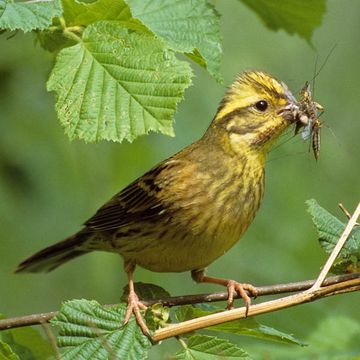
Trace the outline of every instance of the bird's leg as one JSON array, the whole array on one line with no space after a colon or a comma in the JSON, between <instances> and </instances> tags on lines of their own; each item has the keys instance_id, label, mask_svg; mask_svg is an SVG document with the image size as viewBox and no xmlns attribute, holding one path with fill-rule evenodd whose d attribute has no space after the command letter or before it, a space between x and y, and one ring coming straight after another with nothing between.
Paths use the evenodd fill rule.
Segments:
<instances>
[{"instance_id":1,"label":"bird's leg","mask_svg":"<svg viewBox=\"0 0 360 360\"><path fill-rule=\"evenodd\" d=\"M244 300L246 308L245 316L247 316L251 302L250 296L248 295L248 291L252 297L257 297L257 289L253 285L244 283L240 283L236 281L232 280L225 279L207 276L206 277L205 272L202 268L202 270L193 270L191 273L193 280L199 283L205 282L206 283L212 283L222 285L227 287L228 296L227 305L227 309L232 309L234 301L234 291Z\"/></svg>"},{"instance_id":2,"label":"bird's leg","mask_svg":"<svg viewBox=\"0 0 360 360\"><path fill-rule=\"evenodd\" d=\"M145 310L147 308L139 299L135 291L134 286L133 277L133 273L135 269L135 264L125 264L125 270L127 274L128 278L128 286L129 290L127 307L124 320L124 324L127 324L133 312L137 322L137 323L143 332L146 336L150 334L146 324L140 312L140 309Z\"/></svg>"}]
</instances>

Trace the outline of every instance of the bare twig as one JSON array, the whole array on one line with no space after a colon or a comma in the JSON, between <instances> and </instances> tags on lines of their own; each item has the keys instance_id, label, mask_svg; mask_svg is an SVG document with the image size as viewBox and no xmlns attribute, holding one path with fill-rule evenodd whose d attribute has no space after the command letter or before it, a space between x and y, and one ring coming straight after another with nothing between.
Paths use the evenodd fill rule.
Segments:
<instances>
[{"instance_id":1,"label":"bare twig","mask_svg":"<svg viewBox=\"0 0 360 360\"><path fill-rule=\"evenodd\" d=\"M340 209L344 212L345 215L350 221L351 215L342 203L339 203L338 205ZM355 223L355 225L360 225L359 223Z\"/></svg>"},{"instance_id":2,"label":"bare twig","mask_svg":"<svg viewBox=\"0 0 360 360\"><path fill-rule=\"evenodd\" d=\"M0 320L0 330L5 330L13 328L20 327L35 325L40 325L47 322L58 314L58 311L51 311L53 312L35 314L19 317L10 318L8 319Z\"/></svg>"},{"instance_id":3,"label":"bare twig","mask_svg":"<svg viewBox=\"0 0 360 360\"><path fill-rule=\"evenodd\" d=\"M339 294L341 293L360 290L360 278L355 279L315 289L311 291L304 291L297 294L266 302L250 306L248 316L253 316L274 311L317 300L321 298ZM221 312L186 321L157 330L152 338L153 342L158 342L167 338L175 336L222 323L239 319L245 318L246 307L242 307L235 309Z\"/></svg>"},{"instance_id":4,"label":"bare twig","mask_svg":"<svg viewBox=\"0 0 360 360\"><path fill-rule=\"evenodd\" d=\"M349 220L348 224L345 228L343 233L337 243L329 257L318 277L315 283L311 288L310 291L319 289L324 281L335 260L340 252L352 230L355 225L358 218L360 214L360 204L359 202L355 211Z\"/></svg>"},{"instance_id":5,"label":"bare twig","mask_svg":"<svg viewBox=\"0 0 360 360\"><path fill-rule=\"evenodd\" d=\"M41 324L48 339L54 354L55 360L61 360L61 355L57 346L56 340L54 335L51 330L49 324L45 322L42 322Z\"/></svg>"},{"instance_id":6,"label":"bare twig","mask_svg":"<svg viewBox=\"0 0 360 360\"><path fill-rule=\"evenodd\" d=\"M165 297L160 299L144 300L142 301L147 307L157 303L161 303L165 306L172 306L210 302L223 301L227 300L228 292L215 292L217 293L191 295L170 297ZM19 327L37 325L49 321L59 313L54 311L52 312L36 314L0 320L0 330L4 330ZM315 282L315 280L308 280L304 281L291 283L257 287L258 293L257 297L272 295L277 295L286 293L303 291L309 289ZM324 281L324 286L328 286L341 283L347 281L360 278L360 273L355 273L351 274L347 274L330 277ZM234 298L239 297L234 294Z\"/></svg>"},{"instance_id":7,"label":"bare twig","mask_svg":"<svg viewBox=\"0 0 360 360\"><path fill-rule=\"evenodd\" d=\"M338 205L339 207L343 212L348 219L349 221L351 217L351 215L348 211L344 206L342 203L339 203Z\"/></svg>"}]
</instances>

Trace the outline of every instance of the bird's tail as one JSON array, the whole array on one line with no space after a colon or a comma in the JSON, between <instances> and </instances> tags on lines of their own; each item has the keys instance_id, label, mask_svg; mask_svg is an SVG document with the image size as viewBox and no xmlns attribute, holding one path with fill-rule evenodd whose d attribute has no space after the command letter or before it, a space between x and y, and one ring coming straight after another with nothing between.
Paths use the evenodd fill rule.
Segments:
<instances>
[{"instance_id":1,"label":"bird's tail","mask_svg":"<svg viewBox=\"0 0 360 360\"><path fill-rule=\"evenodd\" d=\"M16 269L16 273L25 272L48 272L53 270L64 263L74 258L89 252L82 246L86 240L88 240L91 235L86 230L82 230L74 235L62 241L43 249L21 262Z\"/></svg>"}]
</instances>

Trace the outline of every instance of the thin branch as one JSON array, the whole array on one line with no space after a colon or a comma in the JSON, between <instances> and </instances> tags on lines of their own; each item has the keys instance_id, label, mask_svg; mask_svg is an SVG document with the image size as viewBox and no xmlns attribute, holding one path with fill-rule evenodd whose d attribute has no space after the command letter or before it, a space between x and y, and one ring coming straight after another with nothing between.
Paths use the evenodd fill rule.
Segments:
<instances>
[{"instance_id":1,"label":"thin branch","mask_svg":"<svg viewBox=\"0 0 360 360\"><path fill-rule=\"evenodd\" d=\"M49 324L45 322L44 321L41 325L48 339L54 354L55 360L61 360L61 355L57 346L56 339L50 328Z\"/></svg>"},{"instance_id":2,"label":"thin branch","mask_svg":"<svg viewBox=\"0 0 360 360\"><path fill-rule=\"evenodd\" d=\"M317 300L321 298L335 295L346 292L356 291L360 290L360 278L358 278L331 285L322 287L318 289L304 291L297 294L266 302L250 306L248 313L248 317L271 312L301 304ZM153 341L156 342L175 336L222 323L239 319L246 317L246 307L242 307L231 310L225 311L189 320L157 330L152 338Z\"/></svg>"},{"instance_id":3,"label":"thin branch","mask_svg":"<svg viewBox=\"0 0 360 360\"><path fill-rule=\"evenodd\" d=\"M340 209L344 212L345 215L350 221L351 215L342 203L339 203L338 205ZM356 225L360 225L359 223L356 223Z\"/></svg>"},{"instance_id":4,"label":"thin branch","mask_svg":"<svg viewBox=\"0 0 360 360\"><path fill-rule=\"evenodd\" d=\"M338 205L340 209L344 212L345 215L348 219L349 221L351 217L351 215L348 211L344 206L342 203L339 203Z\"/></svg>"},{"instance_id":5,"label":"thin branch","mask_svg":"<svg viewBox=\"0 0 360 360\"><path fill-rule=\"evenodd\" d=\"M40 325L47 322L57 315L59 311L51 311L53 312L35 314L19 317L10 318L8 319L0 320L0 330L5 330L13 328L20 327L35 325Z\"/></svg>"},{"instance_id":6,"label":"thin branch","mask_svg":"<svg viewBox=\"0 0 360 360\"><path fill-rule=\"evenodd\" d=\"M339 254L346 241L350 234L353 228L356 224L357 219L360 214L360 204L359 202L355 211L349 220L348 224L345 228L343 233L337 243L329 257L318 277L315 283L310 290L316 290L320 288L332 266L335 260Z\"/></svg>"},{"instance_id":7,"label":"thin branch","mask_svg":"<svg viewBox=\"0 0 360 360\"><path fill-rule=\"evenodd\" d=\"M162 299L143 300L144 305L149 306L158 303L171 307L180 305L201 303L221 301L226 301L228 296L227 292L217 292L215 293L169 297L161 298ZM50 320L58 314L57 310L52 312L36 314L0 320L0 330L5 330L13 328L35 325L39 325ZM262 296L275 295L286 293L303 291L311 288L315 281L314 279L305 281L274 285L257 287L258 293L258 297ZM334 276L327 278L324 283L324 286L328 286L355 279L360 279L360 273L356 273ZM239 296L234 294L234 299Z\"/></svg>"}]
</instances>

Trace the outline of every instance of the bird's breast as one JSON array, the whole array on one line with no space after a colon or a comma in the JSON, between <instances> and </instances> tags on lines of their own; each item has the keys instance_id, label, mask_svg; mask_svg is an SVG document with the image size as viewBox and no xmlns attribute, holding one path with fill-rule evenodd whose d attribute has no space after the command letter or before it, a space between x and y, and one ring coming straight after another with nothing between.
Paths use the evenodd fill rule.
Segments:
<instances>
[{"instance_id":1,"label":"bird's breast","mask_svg":"<svg viewBox=\"0 0 360 360\"><path fill-rule=\"evenodd\" d=\"M222 170L221 176L215 176L206 189L208 200L208 206L204 203L200 212L199 219L191 224L192 233L200 235L203 234L203 239L204 245L215 258L221 255L225 252L237 242L252 222L260 205L264 189L264 170L261 164L244 161L244 164L228 164L233 169Z\"/></svg>"},{"instance_id":2,"label":"bird's breast","mask_svg":"<svg viewBox=\"0 0 360 360\"><path fill-rule=\"evenodd\" d=\"M165 272L178 272L204 268L221 256L237 242L251 223L259 207L264 189L264 170L261 163L243 158L241 162L234 161L218 162L207 166L203 163L193 163L180 171L179 175L172 178L163 189L162 200L163 208L159 216L148 223L144 223L139 232L131 239L124 240L118 239L120 253L127 259L131 259L139 265L152 271ZM174 176L175 172L170 175Z\"/></svg>"}]
</instances>

